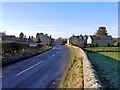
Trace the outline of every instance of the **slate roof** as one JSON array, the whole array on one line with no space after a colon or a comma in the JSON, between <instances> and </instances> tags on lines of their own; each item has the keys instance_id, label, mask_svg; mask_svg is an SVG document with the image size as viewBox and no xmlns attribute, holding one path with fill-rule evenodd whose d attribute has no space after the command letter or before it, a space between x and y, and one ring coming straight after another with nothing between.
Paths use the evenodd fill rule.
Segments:
<instances>
[{"instance_id":1,"label":"slate roof","mask_svg":"<svg viewBox=\"0 0 120 90\"><path fill-rule=\"evenodd\" d=\"M4 41L16 41L16 39L15 35L5 35L7 36L3 36L2 39Z\"/></svg>"},{"instance_id":2,"label":"slate roof","mask_svg":"<svg viewBox=\"0 0 120 90\"><path fill-rule=\"evenodd\" d=\"M90 37L94 40L113 40L112 36L111 35L105 36L97 36L95 35Z\"/></svg>"}]
</instances>

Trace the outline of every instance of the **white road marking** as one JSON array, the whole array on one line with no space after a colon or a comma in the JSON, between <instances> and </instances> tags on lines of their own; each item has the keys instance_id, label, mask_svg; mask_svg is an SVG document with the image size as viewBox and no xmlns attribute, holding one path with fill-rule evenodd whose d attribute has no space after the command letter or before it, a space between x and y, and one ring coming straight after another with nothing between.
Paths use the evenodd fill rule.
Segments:
<instances>
[{"instance_id":1,"label":"white road marking","mask_svg":"<svg viewBox=\"0 0 120 90\"><path fill-rule=\"evenodd\" d=\"M57 52L55 53L59 53L60 49L60 47Z\"/></svg>"},{"instance_id":2,"label":"white road marking","mask_svg":"<svg viewBox=\"0 0 120 90\"><path fill-rule=\"evenodd\" d=\"M17 74L16 73L17 76L20 75L25 72L29 70L42 63L43 61L40 62L24 70Z\"/></svg>"},{"instance_id":3,"label":"white road marking","mask_svg":"<svg viewBox=\"0 0 120 90\"><path fill-rule=\"evenodd\" d=\"M54 53L52 56L48 57L49 60L51 58L56 55Z\"/></svg>"},{"instance_id":4,"label":"white road marking","mask_svg":"<svg viewBox=\"0 0 120 90\"><path fill-rule=\"evenodd\" d=\"M40 62L24 70L17 74L16 73L17 76L20 75L25 72L33 68L43 62L43 61ZM52 56L48 57L49 60L51 58L56 55L54 53ZM43 55L49 52L48 50L47 52L46 52L40 55ZM58 49L58 51L59 51L59 50Z\"/></svg>"},{"instance_id":5,"label":"white road marking","mask_svg":"<svg viewBox=\"0 0 120 90\"><path fill-rule=\"evenodd\" d=\"M39 56L42 56L53 50L53 49L50 50L40 54Z\"/></svg>"},{"instance_id":6,"label":"white road marking","mask_svg":"<svg viewBox=\"0 0 120 90\"><path fill-rule=\"evenodd\" d=\"M57 83L55 82L54 80L53 84Z\"/></svg>"},{"instance_id":7,"label":"white road marking","mask_svg":"<svg viewBox=\"0 0 120 90\"><path fill-rule=\"evenodd\" d=\"M55 54L51 55L54 56L55 56Z\"/></svg>"},{"instance_id":8,"label":"white road marking","mask_svg":"<svg viewBox=\"0 0 120 90\"><path fill-rule=\"evenodd\" d=\"M56 52L59 53L59 51Z\"/></svg>"},{"instance_id":9,"label":"white road marking","mask_svg":"<svg viewBox=\"0 0 120 90\"><path fill-rule=\"evenodd\" d=\"M48 57L49 60L52 56L49 56L51 57Z\"/></svg>"}]
</instances>

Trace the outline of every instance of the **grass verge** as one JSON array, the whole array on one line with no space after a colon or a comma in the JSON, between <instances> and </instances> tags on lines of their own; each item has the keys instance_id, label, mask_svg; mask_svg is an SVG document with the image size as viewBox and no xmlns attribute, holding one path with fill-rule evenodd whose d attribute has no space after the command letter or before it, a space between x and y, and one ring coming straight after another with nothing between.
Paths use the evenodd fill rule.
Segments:
<instances>
[{"instance_id":1,"label":"grass verge","mask_svg":"<svg viewBox=\"0 0 120 90\"><path fill-rule=\"evenodd\" d=\"M64 73L62 80L61 80L59 88L83 88L83 65L81 60L80 62L80 56L77 50L71 46L67 46L71 53L71 55L66 71Z\"/></svg>"}]
</instances>

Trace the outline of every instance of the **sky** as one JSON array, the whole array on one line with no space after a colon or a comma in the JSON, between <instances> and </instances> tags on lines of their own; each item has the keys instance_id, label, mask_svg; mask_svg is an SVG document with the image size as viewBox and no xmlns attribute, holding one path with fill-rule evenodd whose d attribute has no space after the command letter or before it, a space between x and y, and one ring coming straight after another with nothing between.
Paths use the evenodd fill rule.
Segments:
<instances>
[{"instance_id":1,"label":"sky","mask_svg":"<svg viewBox=\"0 0 120 90\"><path fill-rule=\"evenodd\" d=\"M86 35L91 35L95 34L98 29L98 27L103 26L105 26L107 29L109 34L113 36L113 37L117 37L118 35L118 3L116 2L3 2L2 5L2 24L0 27L2 31L6 31L6 34L10 35L14 35L19 36L20 32L23 32L27 37L29 36L33 36L35 37L37 32L41 33L42 32L45 34L52 35L53 38L63 37L64 38L68 38L74 34L75 35L84 34L82 35L88 34Z\"/></svg>"}]
</instances>

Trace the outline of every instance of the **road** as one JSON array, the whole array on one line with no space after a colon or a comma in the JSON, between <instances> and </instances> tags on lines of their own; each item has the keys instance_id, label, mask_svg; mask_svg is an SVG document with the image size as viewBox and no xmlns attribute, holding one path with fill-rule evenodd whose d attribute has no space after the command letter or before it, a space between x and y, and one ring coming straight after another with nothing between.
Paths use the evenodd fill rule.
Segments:
<instances>
[{"instance_id":1,"label":"road","mask_svg":"<svg viewBox=\"0 0 120 90\"><path fill-rule=\"evenodd\" d=\"M3 67L2 70L2 74L3 74L1 78L0 79L2 79L2 87L5 88L48 88L51 82L52 83L54 84L55 80L61 76L67 64L70 57L70 53L68 49L65 46L57 44L57 45L54 46L53 49L50 50L44 53L28 59L24 60L8 66Z\"/></svg>"}]
</instances>

